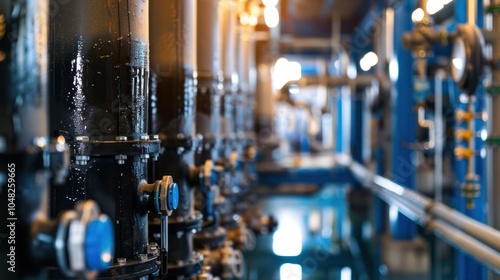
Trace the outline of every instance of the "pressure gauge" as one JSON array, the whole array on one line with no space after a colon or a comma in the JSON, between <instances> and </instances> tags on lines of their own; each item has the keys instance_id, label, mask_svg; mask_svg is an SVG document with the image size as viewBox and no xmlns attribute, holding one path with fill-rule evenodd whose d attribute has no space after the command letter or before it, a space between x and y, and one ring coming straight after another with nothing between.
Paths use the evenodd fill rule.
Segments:
<instances>
[{"instance_id":1,"label":"pressure gauge","mask_svg":"<svg viewBox=\"0 0 500 280\"><path fill-rule=\"evenodd\" d=\"M453 78L461 90L470 95L473 95L477 87L480 83L481 76L483 72L485 62L484 55L484 44L485 46L483 35L477 26L466 24L457 27L457 33L454 41L451 62L451 70Z\"/></svg>"},{"instance_id":2,"label":"pressure gauge","mask_svg":"<svg viewBox=\"0 0 500 280\"><path fill-rule=\"evenodd\" d=\"M467 63L465 43L463 39L459 37L459 38L455 39L453 46L451 66L452 74L453 78L457 83L463 79L464 79L465 73L465 68Z\"/></svg>"}]
</instances>

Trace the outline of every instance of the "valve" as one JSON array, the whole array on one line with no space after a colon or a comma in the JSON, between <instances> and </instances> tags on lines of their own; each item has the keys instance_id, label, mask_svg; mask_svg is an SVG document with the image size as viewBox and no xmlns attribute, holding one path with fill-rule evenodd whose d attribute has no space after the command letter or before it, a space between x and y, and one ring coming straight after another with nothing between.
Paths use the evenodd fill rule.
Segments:
<instances>
[{"instance_id":1,"label":"valve","mask_svg":"<svg viewBox=\"0 0 500 280\"><path fill-rule=\"evenodd\" d=\"M96 203L91 200L78 204L74 210L63 212L60 217L54 240L54 244L59 269L68 277L81 277L88 278L96 273L95 272L104 270L112 264L114 249L114 234L111 219L106 215L100 214L100 210ZM34 237L38 239L46 233L37 232ZM45 228L41 226L37 228Z\"/></svg>"},{"instance_id":2,"label":"valve","mask_svg":"<svg viewBox=\"0 0 500 280\"><path fill-rule=\"evenodd\" d=\"M226 241L223 248L221 250L221 263L223 267L222 277L226 279L237 278L242 278L244 273L245 267L245 262L244 257L241 251L233 248L230 241Z\"/></svg>"},{"instance_id":3,"label":"valve","mask_svg":"<svg viewBox=\"0 0 500 280\"><path fill-rule=\"evenodd\" d=\"M177 209L179 202L179 192L178 185L174 182L172 176L163 176L162 180L158 180L151 184L144 181L140 184L139 189L139 199L143 207L147 210L155 213L160 215L169 216L171 215L173 210Z\"/></svg>"},{"instance_id":4,"label":"valve","mask_svg":"<svg viewBox=\"0 0 500 280\"><path fill-rule=\"evenodd\" d=\"M231 241L226 241L223 246L216 249L210 250L206 249L201 251L204 257L203 262L203 266L211 268L210 272L215 276L222 277L220 278L225 279L242 278L244 274L245 268L245 260L243 255L241 251L233 248Z\"/></svg>"}]
</instances>

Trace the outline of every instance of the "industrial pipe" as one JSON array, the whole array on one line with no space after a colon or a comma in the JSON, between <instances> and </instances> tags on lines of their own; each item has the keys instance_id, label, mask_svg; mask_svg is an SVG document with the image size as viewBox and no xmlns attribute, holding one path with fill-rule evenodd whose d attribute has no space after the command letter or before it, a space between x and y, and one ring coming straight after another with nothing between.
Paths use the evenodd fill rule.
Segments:
<instances>
[{"instance_id":1,"label":"industrial pipe","mask_svg":"<svg viewBox=\"0 0 500 280\"><path fill-rule=\"evenodd\" d=\"M11 279L40 278L47 274L46 268L54 268L66 277L88 278L109 265L113 256L113 233L111 220L105 215L101 215L99 208L93 201L87 201L60 213L57 217L49 218L49 181L61 184L66 181L69 164L69 149L63 136L51 141L49 137L49 121L47 84L48 78L48 40L49 0L9 0L0 2L0 165L6 167L0 171L0 198L6 208L2 211L1 218L5 222L0 232L0 251L4 258L2 276ZM99 236L98 240L88 234Z\"/></svg>"},{"instance_id":2,"label":"industrial pipe","mask_svg":"<svg viewBox=\"0 0 500 280\"><path fill-rule=\"evenodd\" d=\"M500 200L500 172L495 172L495 167L500 165L500 147L498 146L500 143L500 91L500 65L496 63L492 69L492 83L488 90L491 94L488 101L490 101L489 124L488 139L487 141L489 145L487 156L489 160L488 166L492 166L487 172L488 175L489 197L488 205L490 205L489 214L492 214L492 226L497 229L500 229L500 204L494 202ZM491 3L492 4L489 9L492 14L493 22L492 30L495 35L491 45L492 45L492 61L495 62L500 62L500 36L498 35L500 31L500 14L499 10L500 6L500 1L496 0Z\"/></svg>"},{"instance_id":3,"label":"industrial pipe","mask_svg":"<svg viewBox=\"0 0 500 280\"><path fill-rule=\"evenodd\" d=\"M397 206L401 212L418 224L433 232L438 236L451 245L458 249L466 252L495 272L500 275L500 254L496 250L500 247L493 241L498 241L500 237L500 232L469 218L438 202L435 202L382 177L374 174L359 164L351 161L350 159L341 157L337 159L339 164L349 167L357 179L366 186L371 188L383 199L390 204Z\"/></svg>"},{"instance_id":4,"label":"industrial pipe","mask_svg":"<svg viewBox=\"0 0 500 280\"><path fill-rule=\"evenodd\" d=\"M235 135L235 126L233 114L234 114L235 96L237 94L238 82L238 75L236 61L237 34L237 23L236 4L235 0L229 0L220 4L220 24L219 22L221 47L220 46L221 69L223 78L224 94L222 95L221 110L221 133L233 142ZM231 149L231 145L227 145L225 156L228 157Z\"/></svg>"},{"instance_id":5,"label":"industrial pipe","mask_svg":"<svg viewBox=\"0 0 500 280\"><path fill-rule=\"evenodd\" d=\"M198 89L196 97L196 132L203 135L204 145L213 145L220 148L220 140L221 136L220 124L221 98L223 85L222 84L222 79L220 52L221 44L220 40L219 15L219 0L197 0L198 7L197 18L197 53ZM213 154L199 157L201 164L197 164L199 167L203 163L206 157L217 160L217 148L203 150L211 150Z\"/></svg>"},{"instance_id":6,"label":"industrial pipe","mask_svg":"<svg viewBox=\"0 0 500 280\"><path fill-rule=\"evenodd\" d=\"M71 1L61 4L51 20L51 82L50 86L51 110L51 131L57 136L63 136L70 143L73 158L68 182L62 187L53 186L51 196L52 215L56 215L63 210L72 207L77 201L90 198L96 200L104 212L110 216L115 227L115 254L114 265L108 268L103 277L142 277L153 273L158 270L157 260L160 256L162 272L166 264L166 248L157 248L156 244L150 244L148 236L148 212L160 213L167 216L172 210L172 195L176 187L170 179L160 180L148 185L150 161L156 160L160 149L159 135L148 135L149 33L149 1L138 0L118 1L89 0L85 1Z\"/></svg>"},{"instance_id":7,"label":"industrial pipe","mask_svg":"<svg viewBox=\"0 0 500 280\"><path fill-rule=\"evenodd\" d=\"M157 176L164 174L173 174L180 189L180 206L168 219L168 237L169 241L167 278L174 279L181 277L191 278L200 273L202 256L193 250L193 234L201 228L201 214L194 209L194 186L190 181L190 170L194 165L194 154L198 147L200 140L196 135L196 125L195 121L197 76L197 0L176 0L172 1L156 0L150 0L151 84L151 132L159 134L163 151L159 156L156 171ZM158 217L153 217L150 221L150 237L158 242L163 220Z\"/></svg>"},{"instance_id":8,"label":"industrial pipe","mask_svg":"<svg viewBox=\"0 0 500 280\"><path fill-rule=\"evenodd\" d=\"M467 233L497 250L500 250L500 245L497 241L500 240L500 232L488 226L468 217L445 205L438 201L434 201L419 194L403 187L383 177L374 174L361 165L344 158L338 158L339 163L349 166L355 177L366 186L380 188L397 196L406 202L438 219L442 220Z\"/></svg>"},{"instance_id":9,"label":"industrial pipe","mask_svg":"<svg viewBox=\"0 0 500 280\"><path fill-rule=\"evenodd\" d=\"M434 219L420 209L402 200L402 197L383 189L380 189L377 194L381 198L389 204L397 207L400 212L427 230L433 232L439 237L452 246L459 250L462 250L469 254L494 272L500 275L500 254L490 247L472 237L442 221Z\"/></svg>"}]
</instances>

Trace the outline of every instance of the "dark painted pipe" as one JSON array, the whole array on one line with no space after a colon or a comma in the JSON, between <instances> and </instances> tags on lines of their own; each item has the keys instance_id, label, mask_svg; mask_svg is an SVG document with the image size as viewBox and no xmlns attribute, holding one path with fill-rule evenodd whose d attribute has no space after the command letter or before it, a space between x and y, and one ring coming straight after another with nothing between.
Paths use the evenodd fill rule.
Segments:
<instances>
[{"instance_id":1,"label":"dark painted pipe","mask_svg":"<svg viewBox=\"0 0 500 280\"><path fill-rule=\"evenodd\" d=\"M38 220L37 213L44 215L42 204L48 181L43 175L46 171L43 162L43 153L40 148L27 151L33 147L33 140L37 138L47 140L48 132L47 113L47 28L44 24L48 18L48 2L33 0L2 0L0 4L0 162L2 170L7 177L0 181L2 191L0 197L5 207L1 215L4 225L1 229L0 251L7 261L2 266L3 274L12 277L38 274L44 266L57 264L55 251L53 247L40 244L35 248L45 255L33 254L31 225ZM18 273L10 272L6 269L13 266L9 263L12 253L14 253L14 269ZM13 204L12 211L7 211L9 202ZM58 226L54 221L50 221L52 229ZM15 239L8 239L11 232L15 234ZM5 227L13 222L14 228ZM17 220L7 220L11 218L17 218ZM10 246L14 246L13 252Z\"/></svg>"},{"instance_id":2,"label":"dark painted pipe","mask_svg":"<svg viewBox=\"0 0 500 280\"><path fill-rule=\"evenodd\" d=\"M55 135L63 135L70 143L73 155L69 181L63 186L52 186L51 215L57 215L61 210L72 208L76 201L90 198L96 200L104 212L112 218L115 226L115 258L126 258L128 263L139 258L139 254L146 253L148 244L147 227L147 211L139 205L138 194L139 185L148 178L147 160L160 145L147 139L149 59L148 0L134 0L103 1L98 0L53 2L59 8L51 18L50 31L50 92L51 132ZM148 275L156 269L156 264L149 265L149 261L142 264L141 272L132 276Z\"/></svg>"},{"instance_id":3,"label":"dark painted pipe","mask_svg":"<svg viewBox=\"0 0 500 280\"><path fill-rule=\"evenodd\" d=\"M197 258L199 257L193 250L193 230L201 228L201 217L194 210L194 203L193 186L190 181L190 168L194 163L194 150L197 142L195 121L197 77L196 60L196 0L175 0L171 1L157 0L150 0L151 69L152 73L151 86L151 131L160 135L164 152L159 155L156 174L171 174L175 177L180 190L180 206L169 218L169 248L168 252L169 264L169 277L174 278L181 275L187 277L198 273L201 269L201 264ZM149 223L152 233L158 232L159 220L155 219ZM189 264L199 264L191 270Z\"/></svg>"}]
</instances>

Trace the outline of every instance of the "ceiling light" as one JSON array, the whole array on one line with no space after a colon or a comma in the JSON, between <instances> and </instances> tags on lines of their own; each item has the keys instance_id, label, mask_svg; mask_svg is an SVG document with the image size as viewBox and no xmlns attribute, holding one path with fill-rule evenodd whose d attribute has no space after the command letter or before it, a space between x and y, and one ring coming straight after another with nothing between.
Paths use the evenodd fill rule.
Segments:
<instances>
[{"instance_id":1,"label":"ceiling light","mask_svg":"<svg viewBox=\"0 0 500 280\"><path fill-rule=\"evenodd\" d=\"M425 15L425 13L423 9L422 8L418 8L414 11L413 12L411 17L413 22L416 23L420 22L424 19Z\"/></svg>"},{"instance_id":2,"label":"ceiling light","mask_svg":"<svg viewBox=\"0 0 500 280\"><path fill-rule=\"evenodd\" d=\"M264 17L266 25L270 28L274 28L274 27L278 26L279 22L279 13L276 7L266 7L264 10Z\"/></svg>"},{"instance_id":3,"label":"ceiling light","mask_svg":"<svg viewBox=\"0 0 500 280\"><path fill-rule=\"evenodd\" d=\"M278 0L262 0L263 4L267 7L274 7L278 4Z\"/></svg>"}]
</instances>

